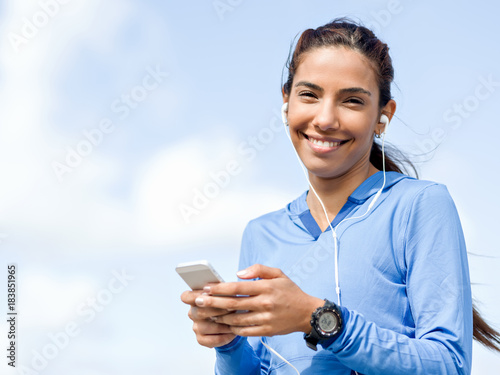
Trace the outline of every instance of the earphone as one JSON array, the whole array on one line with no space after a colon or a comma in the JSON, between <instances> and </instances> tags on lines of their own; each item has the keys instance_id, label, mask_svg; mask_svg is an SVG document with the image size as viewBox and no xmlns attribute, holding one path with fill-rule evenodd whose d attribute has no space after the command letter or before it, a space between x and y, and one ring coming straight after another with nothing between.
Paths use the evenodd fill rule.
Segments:
<instances>
[{"instance_id":1,"label":"earphone","mask_svg":"<svg viewBox=\"0 0 500 375\"><path fill-rule=\"evenodd\" d=\"M380 123L383 123L387 129L387 125L388 126L390 121L387 115L383 114L382 114L380 118Z\"/></svg>"},{"instance_id":2,"label":"earphone","mask_svg":"<svg viewBox=\"0 0 500 375\"><path fill-rule=\"evenodd\" d=\"M288 110L288 102L285 102L282 106L281 111L282 121L285 126L289 125L288 124L287 118L286 114Z\"/></svg>"},{"instance_id":3,"label":"earphone","mask_svg":"<svg viewBox=\"0 0 500 375\"><path fill-rule=\"evenodd\" d=\"M387 115L383 114L382 114L380 118L379 122L384 124L384 132L383 130L382 134L385 134L389 125L390 120L389 119Z\"/></svg>"},{"instance_id":4,"label":"earphone","mask_svg":"<svg viewBox=\"0 0 500 375\"><path fill-rule=\"evenodd\" d=\"M382 145L381 149L382 155L382 161L384 178L382 187L376 194L374 198L368 207L367 213L370 210L376 202L380 196L385 186L386 182L385 160L385 154L384 149L385 141L385 137L390 121L387 115L383 114L382 114L380 118L379 122L384 124L384 130L381 135L382 137Z\"/></svg>"}]
</instances>

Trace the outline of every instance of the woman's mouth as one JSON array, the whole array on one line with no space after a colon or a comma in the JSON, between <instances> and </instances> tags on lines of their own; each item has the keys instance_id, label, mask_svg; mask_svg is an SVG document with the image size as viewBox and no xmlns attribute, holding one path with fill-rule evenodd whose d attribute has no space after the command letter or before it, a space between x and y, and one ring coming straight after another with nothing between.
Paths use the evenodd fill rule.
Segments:
<instances>
[{"instance_id":1,"label":"woman's mouth","mask_svg":"<svg viewBox=\"0 0 500 375\"><path fill-rule=\"evenodd\" d=\"M302 133L303 134L305 139L310 143L312 148L317 151L319 150L324 151L328 151L337 149L340 146L345 143L349 141L348 140L344 140L334 139L335 140L321 139L315 138Z\"/></svg>"}]
</instances>

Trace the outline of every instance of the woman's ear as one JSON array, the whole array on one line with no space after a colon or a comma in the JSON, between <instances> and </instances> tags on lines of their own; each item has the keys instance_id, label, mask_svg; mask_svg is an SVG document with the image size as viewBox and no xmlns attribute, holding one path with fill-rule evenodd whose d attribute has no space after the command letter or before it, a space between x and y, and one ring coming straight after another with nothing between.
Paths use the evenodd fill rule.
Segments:
<instances>
[{"instance_id":1,"label":"woman's ear","mask_svg":"<svg viewBox=\"0 0 500 375\"><path fill-rule=\"evenodd\" d=\"M382 115L386 115L388 117L389 121L389 123L392 119L396 110L396 102L392 99L382 108L381 113ZM377 133L379 134L384 132L386 127L389 124L381 123L379 121L379 125L377 128Z\"/></svg>"},{"instance_id":2,"label":"woman's ear","mask_svg":"<svg viewBox=\"0 0 500 375\"><path fill-rule=\"evenodd\" d=\"M283 102L288 102L289 98L289 95L285 93L284 87L282 87L282 92Z\"/></svg>"},{"instance_id":3,"label":"woman's ear","mask_svg":"<svg viewBox=\"0 0 500 375\"><path fill-rule=\"evenodd\" d=\"M381 113L386 115L389 119L389 121L392 121L392 119L396 110L396 103L395 101L391 99L382 109Z\"/></svg>"}]
</instances>

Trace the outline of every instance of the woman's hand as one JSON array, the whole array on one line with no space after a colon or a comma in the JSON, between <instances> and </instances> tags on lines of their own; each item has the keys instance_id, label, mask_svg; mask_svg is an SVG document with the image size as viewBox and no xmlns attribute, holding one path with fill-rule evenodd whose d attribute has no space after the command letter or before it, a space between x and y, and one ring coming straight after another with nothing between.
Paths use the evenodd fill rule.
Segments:
<instances>
[{"instance_id":1,"label":"woman's hand","mask_svg":"<svg viewBox=\"0 0 500 375\"><path fill-rule=\"evenodd\" d=\"M233 334L244 336L266 336L281 335L299 331L309 333L311 329L310 322L312 312L318 307L323 305L324 301L305 293L279 269L257 264L237 273L238 277L242 279L249 279L260 278L260 280L243 282L211 284L203 289L206 294L200 294L195 298L195 302L198 307L215 311L239 311L229 314L214 314L212 319L218 323L226 325Z\"/></svg>"},{"instance_id":2,"label":"woman's hand","mask_svg":"<svg viewBox=\"0 0 500 375\"><path fill-rule=\"evenodd\" d=\"M231 342L236 336L226 324L216 323L213 319L229 313L227 310L208 307L197 307L195 303L196 298L202 296L203 291L197 290L199 291L185 291L181 296L181 300L185 303L191 306L188 315L193 322L193 331L195 332L198 343L203 346L211 348L225 345Z\"/></svg>"}]
</instances>

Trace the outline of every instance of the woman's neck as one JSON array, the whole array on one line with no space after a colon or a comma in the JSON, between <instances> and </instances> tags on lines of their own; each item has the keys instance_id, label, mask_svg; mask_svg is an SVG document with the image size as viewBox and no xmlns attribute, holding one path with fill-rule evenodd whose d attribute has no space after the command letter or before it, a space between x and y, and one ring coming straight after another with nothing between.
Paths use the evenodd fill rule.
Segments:
<instances>
[{"instance_id":1,"label":"woman's neck","mask_svg":"<svg viewBox=\"0 0 500 375\"><path fill-rule=\"evenodd\" d=\"M341 176L334 178L324 178L309 174L310 182L321 199L325 207L329 221L327 219L319 200L311 189L307 196L306 201L313 217L322 231L324 231L339 212L347 201L348 197L369 177L379 171L370 163L365 170L354 173L347 173Z\"/></svg>"}]
</instances>

